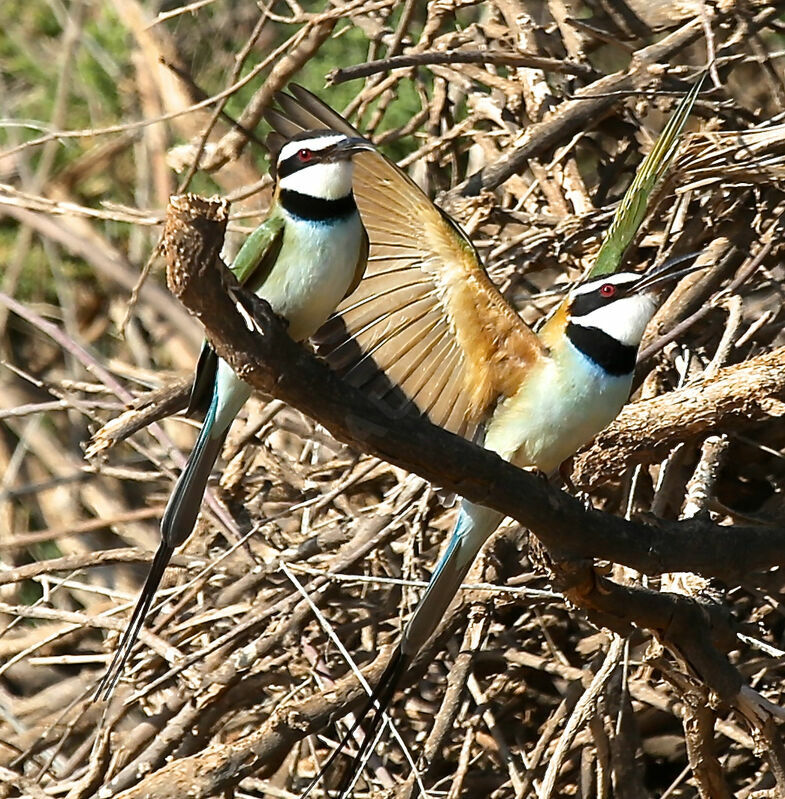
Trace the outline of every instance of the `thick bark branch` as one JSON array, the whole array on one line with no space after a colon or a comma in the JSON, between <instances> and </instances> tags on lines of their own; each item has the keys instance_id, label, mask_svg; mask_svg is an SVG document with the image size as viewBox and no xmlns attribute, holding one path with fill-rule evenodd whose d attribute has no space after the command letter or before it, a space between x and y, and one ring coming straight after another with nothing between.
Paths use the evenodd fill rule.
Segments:
<instances>
[{"instance_id":1,"label":"thick bark branch","mask_svg":"<svg viewBox=\"0 0 785 799\"><path fill-rule=\"evenodd\" d=\"M740 429L754 423L785 416L785 346L763 354L742 363L719 370L715 376L684 388L646 400L627 405L612 424L597 436L591 446L577 457L573 469L572 480L577 485L587 489L619 476L632 464L656 462L678 443L718 430Z\"/></svg>"},{"instance_id":2,"label":"thick bark branch","mask_svg":"<svg viewBox=\"0 0 785 799\"><path fill-rule=\"evenodd\" d=\"M735 647L736 639L730 614L725 606L666 591L654 591L638 586L621 585L599 575L588 563L554 563L555 576L566 598L585 611L594 622L624 635L629 634L631 623L656 632L660 641L679 653L701 679L724 701L732 701L742 685L742 678L723 653Z\"/></svg>"},{"instance_id":3,"label":"thick bark branch","mask_svg":"<svg viewBox=\"0 0 785 799\"><path fill-rule=\"evenodd\" d=\"M216 268L226 220L227 204L187 195L173 199L168 213L164 244L170 289L202 322L215 348L253 388L281 399L306 412L340 440L423 477L474 502L498 509L532 530L557 559L601 558L620 563L650 575L670 571L691 571L731 581L748 576L750 572L785 563L785 527L718 526L702 519L640 523L582 507L582 503L532 474L512 466L494 454L416 417L397 417L346 384L286 334L284 326L265 302L239 288L228 270Z\"/></svg>"},{"instance_id":4,"label":"thick bark branch","mask_svg":"<svg viewBox=\"0 0 785 799\"><path fill-rule=\"evenodd\" d=\"M785 528L721 527L702 520L648 524L627 521L599 511L585 509L581 503L532 474L513 467L490 452L415 417L397 417L350 387L287 335L284 326L264 302L240 288L218 258L228 215L228 204L187 195L171 199L164 239L168 282L173 292L203 323L215 348L253 388L291 403L317 420L338 438L471 499L503 511L531 529L558 560L554 571L567 596L600 622L621 630L632 623L656 630L662 640L680 652L704 682L724 700L733 701L742 679L721 651L732 648L735 638L730 620L721 608L703 607L689 598L618 585L598 576L585 559L597 557L623 563L644 572L693 571L730 580L760 568L785 563ZM295 713L265 725L262 749L255 734L232 747L216 747L207 762L200 756L180 759L142 782L145 792L154 780L163 793L182 778L195 788L194 796L207 796L236 783L262 763L275 763L295 742L325 723L333 709L357 702L363 694L353 677L346 677L344 696L313 696ZM134 788L123 796L142 795Z\"/></svg>"}]
</instances>

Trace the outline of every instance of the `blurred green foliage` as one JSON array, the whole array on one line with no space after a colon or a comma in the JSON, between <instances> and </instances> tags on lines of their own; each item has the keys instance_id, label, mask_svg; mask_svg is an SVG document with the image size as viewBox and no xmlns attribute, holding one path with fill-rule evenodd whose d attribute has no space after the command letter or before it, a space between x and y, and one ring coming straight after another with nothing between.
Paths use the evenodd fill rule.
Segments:
<instances>
[{"instance_id":1,"label":"blurred green foliage","mask_svg":"<svg viewBox=\"0 0 785 799\"><path fill-rule=\"evenodd\" d=\"M139 46L112 2L96 3L85 0L0 0L0 150L14 153L0 160L0 182L29 187L29 178L39 170L47 146L50 151L47 177L53 177L95 148L110 142L113 134L59 139L48 145L19 150L18 146L54 130L98 129L137 121L143 117L134 58ZM205 93L215 93L227 87L239 51L245 46L260 16L256 3L215 2L194 13L176 16L162 24L174 43L179 58ZM370 43L365 32L350 19L339 20L332 35L294 78L341 111L352 102L363 81L351 81L326 88L326 77L334 70L385 56L385 46ZM83 176L68 187L73 200L96 209L107 203L139 207L150 192L140 189L140 179L145 180L133 145L120 150L106 167ZM52 248L45 249L33 235L14 293L25 300L58 304L52 270L59 268L67 280L95 283L95 274L79 259L58 251L58 267L51 263ZM402 81L375 130L376 134L405 125L422 107L412 81ZM298 31L299 25L270 20L244 62L241 74L247 74ZM0 289L6 266L15 260L19 228L15 219L0 217ZM238 90L225 107L230 116L239 116L264 79L263 74ZM123 253L129 251L134 230L130 224L105 222L104 233ZM405 156L419 145L411 135L392 142L383 149L396 160ZM62 86L70 15L79 24L66 84ZM189 189L211 195L221 190L208 173L197 173ZM416 10L409 32L417 37L425 19L426 3ZM307 0L301 6L306 13L318 13L332 7L324 0ZM252 145L249 149L262 175L268 168L266 153ZM174 4L143 2L152 19L159 10L170 10ZM396 27L403 9L394 7L384 23L390 31ZM378 100L357 123L362 130L378 108ZM57 94L66 92L61 118L55 119ZM285 3L277 3L273 9L284 17L291 12ZM182 143L171 126L169 145ZM431 76L424 70L420 76L430 88ZM217 133L226 132L225 122L218 124Z\"/></svg>"},{"instance_id":2,"label":"blurred green foliage","mask_svg":"<svg viewBox=\"0 0 785 799\"><path fill-rule=\"evenodd\" d=\"M6 123L0 126L0 146L7 148L37 137L51 129L53 107L61 74L66 9L48 0L4 0L0 5L0 76L3 97L0 112ZM110 4L84 4L82 26L68 92L65 116L59 129L99 128L139 119L132 57L136 44ZM225 87L236 56L246 42L259 15L254 4L217 3L208 6L195 15L181 15L165 23L187 68L191 70L198 84L209 93ZM370 46L364 32L348 20L339 22L333 34L295 78L339 109L345 108L354 97L360 83L351 81L325 89L325 78L333 69L367 61ZM247 74L297 30L297 26L271 21L244 63L243 74ZM403 126L420 108L420 101L409 82L387 107L379 132ZM95 144L93 139L62 139L56 154L54 172ZM228 101L226 109L231 116L238 116L261 83L262 77L239 89ZM401 157L415 148L412 140L395 142L388 151L392 157ZM26 152L24 169L35 170L42 148ZM115 183L116 201L133 201L127 187ZM328 5L322 0L303 4L307 12L323 11ZM393 28L401 12L395 9L388 22ZM136 178L132 169L122 176L132 182ZM260 168L265 168L264 154L260 153ZM212 181L201 181L205 189L210 189ZM69 6L69 13L74 13L77 3Z\"/></svg>"}]
</instances>

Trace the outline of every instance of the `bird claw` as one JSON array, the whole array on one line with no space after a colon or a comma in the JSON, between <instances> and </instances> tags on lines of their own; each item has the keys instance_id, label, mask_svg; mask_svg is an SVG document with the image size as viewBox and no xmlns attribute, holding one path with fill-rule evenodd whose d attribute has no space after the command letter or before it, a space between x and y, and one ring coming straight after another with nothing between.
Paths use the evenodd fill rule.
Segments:
<instances>
[{"instance_id":1,"label":"bird claw","mask_svg":"<svg viewBox=\"0 0 785 799\"><path fill-rule=\"evenodd\" d=\"M573 482L571 478L571 459L568 459L559 466L559 474L568 492L581 502L585 510L593 510L594 508L590 494L578 488Z\"/></svg>"},{"instance_id":2,"label":"bird claw","mask_svg":"<svg viewBox=\"0 0 785 799\"><path fill-rule=\"evenodd\" d=\"M578 490L574 495L582 504L585 510L589 511L594 509L594 508L591 496L588 492Z\"/></svg>"}]
</instances>

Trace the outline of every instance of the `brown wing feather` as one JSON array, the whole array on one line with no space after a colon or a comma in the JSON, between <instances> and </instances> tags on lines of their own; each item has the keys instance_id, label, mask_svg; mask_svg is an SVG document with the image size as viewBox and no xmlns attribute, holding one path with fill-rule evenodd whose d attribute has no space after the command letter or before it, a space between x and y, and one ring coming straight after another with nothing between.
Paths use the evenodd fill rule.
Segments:
<instances>
[{"instance_id":1,"label":"brown wing feather","mask_svg":"<svg viewBox=\"0 0 785 799\"><path fill-rule=\"evenodd\" d=\"M363 229L361 238L360 249L353 279L351 284L347 291L345 298L349 296L355 291L363 277L367 264L369 249L369 239L366 231Z\"/></svg>"},{"instance_id":2,"label":"brown wing feather","mask_svg":"<svg viewBox=\"0 0 785 799\"><path fill-rule=\"evenodd\" d=\"M354 193L371 244L364 279L316 336L320 354L354 384L397 411L410 401L433 422L459 434L471 436L478 422L499 397L514 393L532 362L544 354L543 346L490 281L472 244L454 222L436 207L413 181L380 153L371 150L355 155ZM296 86L294 98L282 94L276 98L289 122L306 129L323 126L354 134L354 128L310 93Z\"/></svg>"},{"instance_id":3,"label":"brown wing feather","mask_svg":"<svg viewBox=\"0 0 785 799\"><path fill-rule=\"evenodd\" d=\"M355 157L355 195L371 244L366 275L355 294L337 310L345 325L345 339L321 350L329 362L333 352L344 357L350 338L361 353L370 353L376 367L435 423L461 434L471 435L477 422L499 397L514 393L532 362L544 353L539 340L512 309L488 278L475 250L463 233L395 166L375 151ZM421 326L401 323L402 319L431 318L435 319L424 339ZM404 357L415 349L420 357Z\"/></svg>"}]
</instances>

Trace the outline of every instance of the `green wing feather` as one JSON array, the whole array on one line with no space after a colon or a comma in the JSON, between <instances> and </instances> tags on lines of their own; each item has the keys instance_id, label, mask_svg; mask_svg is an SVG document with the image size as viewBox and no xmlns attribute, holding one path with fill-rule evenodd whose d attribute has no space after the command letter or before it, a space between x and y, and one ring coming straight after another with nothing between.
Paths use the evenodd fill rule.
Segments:
<instances>
[{"instance_id":1,"label":"green wing feather","mask_svg":"<svg viewBox=\"0 0 785 799\"><path fill-rule=\"evenodd\" d=\"M275 262L282 243L284 226L284 219L278 215L273 215L259 225L245 241L230 267L238 282L254 290L260 286L269 270Z\"/></svg>"},{"instance_id":2,"label":"green wing feather","mask_svg":"<svg viewBox=\"0 0 785 799\"><path fill-rule=\"evenodd\" d=\"M281 216L273 215L259 225L255 231L247 238L230 267L239 282L253 291L257 291L264 281L278 256L283 241L284 221ZM218 361L217 355L205 339L197 364L186 415L191 416L206 413L212 397Z\"/></svg>"},{"instance_id":3,"label":"green wing feather","mask_svg":"<svg viewBox=\"0 0 785 799\"><path fill-rule=\"evenodd\" d=\"M604 238L594 264L589 273L590 277L613 273L619 268L624 252L636 234L646 214L649 198L653 190L668 169L678 148L680 136L703 82L702 76L682 100L655 143L652 149L642 163L618 207Z\"/></svg>"}]
</instances>

